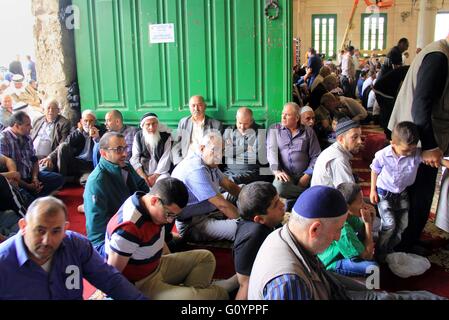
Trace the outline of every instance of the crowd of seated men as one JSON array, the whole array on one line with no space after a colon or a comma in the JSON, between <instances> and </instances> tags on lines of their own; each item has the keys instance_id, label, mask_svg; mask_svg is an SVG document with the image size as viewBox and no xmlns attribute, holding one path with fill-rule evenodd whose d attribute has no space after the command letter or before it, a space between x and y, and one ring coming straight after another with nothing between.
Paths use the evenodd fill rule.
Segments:
<instances>
[{"instance_id":1,"label":"crowd of seated men","mask_svg":"<svg viewBox=\"0 0 449 320\"><path fill-rule=\"evenodd\" d=\"M232 291L238 288L237 299L247 299L250 282L251 270L258 250L272 231L282 224L285 210L294 211L301 195L315 185L338 189L346 197L340 209L351 205L360 192L356 187L357 178L352 173L350 160L362 147L360 121L367 117L368 111L355 97L353 47L342 58L343 73L338 78L311 50L309 70L301 82L310 87L305 107L291 101L284 105L278 122L265 129L255 122L251 108L242 107L237 110L235 124L225 128L223 123L206 115L206 103L201 95L192 96L189 101L190 115L180 120L175 136L159 119L155 112L144 113L137 128L124 124L121 112L113 109L106 114L103 126L93 110L84 110L75 129L60 113L59 103L52 98L42 104L43 114L32 122L27 110L12 111L7 95L2 98L2 123L4 127L0 133L1 200L0 226L1 240L6 240L0 251L25 250L33 262L50 272L49 259L57 258L61 243L74 248L73 257L59 258L69 261L76 260L83 249L89 252L89 270L95 267L105 271L103 276L97 273L90 274L97 286L113 298L192 299L227 299ZM376 210L362 199L350 208L352 216L347 220L362 240L344 244L356 246L354 257L360 258L365 265L375 265L374 261L372 233L376 233ZM211 282L216 260L208 250L191 250L180 253L180 243L225 240L234 242L234 259L237 275L221 282ZM53 197L70 178L84 186L83 195L87 240L72 232L67 232L67 213L64 204ZM32 247L32 227L43 224L43 234L56 227L60 235L52 245L46 237L39 237L39 244ZM335 253L329 267L347 274L361 266L356 263L341 265L342 256ZM80 298L80 292L67 293L55 288L57 298ZM123 295L113 290L104 277L109 277L123 287ZM19 288L4 298L20 297ZM175 224L180 238L173 238L172 231ZM296 212L299 216L311 218L307 212ZM343 222L341 210L334 214ZM127 287L128 280L138 291ZM324 196L328 189L320 189Z\"/></svg>"}]
</instances>

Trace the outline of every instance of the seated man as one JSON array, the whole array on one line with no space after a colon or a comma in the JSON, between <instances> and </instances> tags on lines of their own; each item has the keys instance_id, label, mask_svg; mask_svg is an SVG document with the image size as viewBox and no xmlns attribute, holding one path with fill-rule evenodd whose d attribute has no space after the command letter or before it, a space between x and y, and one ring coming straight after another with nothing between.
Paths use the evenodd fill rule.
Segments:
<instances>
[{"instance_id":1,"label":"seated man","mask_svg":"<svg viewBox=\"0 0 449 320\"><path fill-rule=\"evenodd\" d=\"M6 91L11 95L15 103L22 104L27 107L24 110L28 115L33 122L44 114L41 105L41 101L39 97L38 92L34 89L32 85L28 84L24 84L24 77L17 74L13 76L10 86Z\"/></svg>"},{"instance_id":2,"label":"seated man","mask_svg":"<svg viewBox=\"0 0 449 320\"><path fill-rule=\"evenodd\" d=\"M323 151L319 156L315 165L315 173L312 178L311 182L311 186L320 185L330 186L336 188L340 183L347 182L355 182L355 179L353 175L350 160L353 158L353 154L357 154L362 146L361 131L360 124L348 118L343 118L337 123L336 132L336 137L337 141Z\"/></svg>"},{"instance_id":3,"label":"seated man","mask_svg":"<svg viewBox=\"0 0 449 320\"><path fill-rule=\"evenodd\" d=\"M96 117L92 110L84 110L82 115L78 128L69 135L65 142L60 145L57 150L57 164L59 172L65 177L70 176L83 176L80 181L82 185L87 180L87 176L93 169L93 152L94 142L98 142L105 131L104 126L95 126L96 121Z\"/></svg>"},{"instance_id":4,"label":"seated man","mask_svg":"<svg viewBox=\"0 0 449 320\"><path fill-rule=\"evenodd\" d=\"M220 191L220 187L227 191L237 198L241 188L226 177L217 166L221 163L222 155L222 139L220 133L216 132L209 132L203 137L198 151L194 154L186 158L177 165L172 173L172 177L177 178L184 182L188 189L189 193L189 198L187 206L183 210L176 222L177 229L181 237L193 241L222 240L234 240L237 226L235 220L238 216L237 208L230 202L224 198ZM229 219L216 219L208 214L218 210Z\"/></svg>"},{"instance_id":5,"label":"seated man","mask_svg":"<svg viewBox=\"0 0 449 320\"><path fill-rule=\"evenodd\" d=\"M0 245L0 300L81 300L83 296L83 278L114 299L146 299L143 295L114 268L108 265L94 249L89 241L81 235L72 231L68 231L67 210L64 204L59 200L53 197L44 197L36 200L31 204L25 217L19 221L20 232L7 240Z\"/></svg>"},{"instance_id":6,"label":"seated man","mask_svg":"<svg viewBox=\"0 0 449 320\"><path fill-rule=\"evenodd\" d=\"M238 108L236 116L236 125L226 129L223 137L225 144L225 162L226 166L224 173L230 180L237 184L246 184L255 181L266 180L272 177L271 172L268 176L263 174L259 160L264 152L263 158L266 158L265 144L261 141L258 131L261 127L254 122L252 110L246 107Z\"/></svg>"},{"instance_id":7,"label":"seated man","mask_svg":"<svg viewBox=\"0 0 449 320\"><path fill-rule=\"evenodd\" d=\"M108 263L116 268L146 296L155 300L161 300L228 299L228 294L223 288L210 284L215 270L215 259L212 253L206 250L193 250L170 254L164 240L165 229L162 225L172 223L183 207L188 203L188 193L186 187L181 181L173 178L167 178L157 182L148 194L138 192L128 198L120 209L112 218L108 224L106 238L106 250Z\"/></svg>"},{"instance_id":8,"label":"seated man","mask_svg":"<svg viewBox=\"0 0 449 320\"><path fill-rule=\"evenodd\" d=\"M361 121L365 119L368 115L368 113L364 107L356 100L352 98L341 96L337 98L339 98L341 104L337 108L340 113L344 113L345 114L354 121Z\"/></svg>"},{"instance_id":9,"label":"seated man","mask_svg":"<svg viewBox=\"0 0 449 320\"><path fill-rule=\"evenodd\" d=\"M86 219L86 229L88 238L100 254L104 256L104 236L107 224L110 219L128 197L137 191L141 191L148 192L149 189L144 181L134 170L130 164L126 162L127 150L127 145L123 135L116 132L109 132L104 134L99 143L101 156L99 163L87 180L83 196L84 200L84 207Z\"/></svg>"},{"instance_id":10,"label":"seated man","mask_svg":"<svg viewBox=\"0 0 449 320\"><path fill-rule=\"evenodd\" d=\"M327 93L322 96L320 103L320 106L315 110L316 122L314 129L316 133L322 150L326 149L330 145L335 142L334 131L332 124L335 119L345 115L340 108L341 104L338 97L331 93ZM348 112L346 109L344 111Z\"/></svg>"},{"instance_id":11,"label":"seated man","mask_svg":"<svg viewBox=\"0 0 449 320\"><path fill-rule=\"evenodd\" d=\"M305 107L302 107L300 112L301 118L300 120L302 125L307 126L313 128L315 124L315 115L314 111L311 107L307 106L303 106Z\"/></svg>"},{"instance_id":12,"label":"seated man","mask_svg":"<svg viewBox=\"0 0 449 320\"><path fill-rule=\"evenodd\" d=\"M70 132L71 128L70 121L61 115L60 114L60 107L58 101L52 99L44 103L44 116L37 118L33 124L31 132L31 136L36 154L39 160L39 165L50 171L56 166L57 160L57 149L61 143L65 141Z\"/></svg>"},{"instance_id":13,"label":"seated man","mask_svg":"<svg viewBox=\"0 0 449 320\"><path fill-rule=\"evenodd\" d=\"M339 191L333 188L325 186L314 186L302 193L295 204L288 222L283 227L272 232L266 239L258 251L251 273L249 284L248 298L256 300L369 300L446 299L426 291L406 291L391 293L385 291L369 290L365 286L348 278L326 271L316 255L322 252L334 241L339 241L341 230L347 218L347 204Z\"/></svg>"},{"instance_id":14,"label":"seated man","mask_svg":"<svg viewBox=\"0 0 449 320\"><path fill-rule=\"evenodd\" d=\"M238 197L239 211L242 217L237 222L237 230L234 243L234 248L233 252L234 258L234 264L240 288L236 296L236 300L247 300L248 286L251 270L258 251L260 247L266 238L274 229L274 228L282 223L285 211L285 205L280 199L273 185L267 182L254 182L243 187Z\"/></svg>"},{"instance_id":15,"label":"seated man","mask_svg":"<svg viewBox=\"0 0 449 320\"><path fill-rule=\"evenodd\" d=\"M0 153L10 158L16 163L17 169L21 177L19 184L22 193L26 199L27 205L37 197L46 196L59 189L63 185L64 181L63 177L59 174L47 171L40 171L38 160L35 153L30 135L31 125L30 117L24 111L18 111L11 116L9 127L0 133Z\"/></svg>"},{"instance_id":16,"label":"seated man","mask_svg":"<svg viewBox=\"0 0 449 320\"><path fill-rule=\"evenodd\" d=\"M137 131L136 127L125 125L123 122L123 116L121 112L117 110L113 110L106 113L105 118L105 126L109 132L117 132L122 134L125 138L126 143L128 147L127 161L130 161L133 144L134 137ZM99 144L95 143L93 151L93 163L95 168L100 158L99 151Z\"/></svg>"},{"instance_id":17,"label":"seated man","mask_svg":"<svg viewBox=\"0 0 449 320\"><path fill-rule=\"evenodd\" d=\"M191 116L180 119L177 130L177 138L172 150L172 154L173 164L176 165L188 155L194 154L198 148L199 145L204 134L211 130L215 130L221 132L223 131L223 125L219 120L212 119L205 114L206 105L202 96L197 95L190 97L189 105Z\"/></svg>"},{"instance_id":18,"label":"seated man","mask_svg":"<svg viewBox=\"0 0 449 320\"><path fill-rule=\"evenodd\" d=\"M295 103L289 102L283 107L281 123L274 124L270 129L268 135L267 151L270 168L275 176L273 184L281 197L294 201L309 185L312 175L315 162L321 150L315 133L312 128L305 126L300 123L300 107Z\"/></svg>"},{"instance_id":19,"label":"seated man","mask_svg":"<svg viewBox=\"0 0 449 320\"><path fill-rule=\"evenodd\" d=\"M141 130L136 133L132 148L132 155L130 162L133 167L136 171L145 181L149 187L152 187L156 181L170 176L169 172L171 168L171 157L170 157L172 142L171 134L167 132L161 132L160 127L161 129L157 115L153 113L147 113L143 115L140 124Z\"/></svg>"},{"instance_id":20,"label":"seated man","mask_svg":"<svg viewBox=\"0 0 449 320\"><path fill-rule=\"evenodd\" d=\"M13 101L11 96L6 94L1 98L0 115L0 131L9 126L9 120L12 115L13 109Z\"/></svg>"}]
</instances>

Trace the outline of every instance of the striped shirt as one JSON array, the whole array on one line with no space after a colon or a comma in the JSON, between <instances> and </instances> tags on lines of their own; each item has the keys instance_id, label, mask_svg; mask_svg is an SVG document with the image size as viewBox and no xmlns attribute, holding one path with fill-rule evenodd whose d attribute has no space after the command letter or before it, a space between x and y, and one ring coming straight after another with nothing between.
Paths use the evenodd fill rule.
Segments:
<instances>
[{"instance_id":1,"label":"striped shirt","mask_svg":"<svg viewBox=\"0 0 449 320\"><path fill-rule=\"evenodd\" d=\"M158 225L153 222L145 207L140 204L140 198L144 196L145 192L137 192L127 199L117 213L111 219L108 224L106 234L105 251L108 256L111 250L122 256L130 257L127 265L122 273L129 281L134 282L138 281L146 277L156 270L160 260L164 243L165 228L161 225Z\"/></svg>"},{"instance_id":2,"label":"striped shirt","mask_svg":"<svg viewBox=\"0 0 449 320\"><path fill-rule=\"evenodd\" d=\"M264 300L311 300L313 299L311 290L306 286L299 276L292 274L285 274L274 278L266 284L263 293Z\"/></svg>"}]
</instances>

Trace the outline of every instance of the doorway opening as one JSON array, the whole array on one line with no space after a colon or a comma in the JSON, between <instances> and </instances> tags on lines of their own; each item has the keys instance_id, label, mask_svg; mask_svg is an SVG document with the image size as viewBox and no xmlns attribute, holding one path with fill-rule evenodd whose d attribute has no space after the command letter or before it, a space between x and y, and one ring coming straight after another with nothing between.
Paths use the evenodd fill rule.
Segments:
<instances>
[{"instance_id":1,"label":"doorway opening","mask_svg":"<svg viewBox=\"0 0 449 320\"><path fill-rule=\"evenodd\" d=\"M439 12L441 13L437 13L436 18L435 28L434 41L443 39L447 37L449 33L449 12Z\"/></svg>"},{"instance_id":2,"label":"doorway opening","mask_svg":"<svg viewBox=\"0 0 449 320\"><path fill-rule=\"evenodd\" d=\"M0 51L0 78L11 77L8 73L11 62L16 62L13 66L13 71L17 71L19 68L18 60L20 62L25 78L31 79L31 71L28 71L29 67L29 60L25 57L30 55L31 61L35 61L34 37L33 33L34 19L31 8L31 4L32 0L2 0L0 3L0 39L2 39L2 48Z\"/></svg>"}]
</instances>

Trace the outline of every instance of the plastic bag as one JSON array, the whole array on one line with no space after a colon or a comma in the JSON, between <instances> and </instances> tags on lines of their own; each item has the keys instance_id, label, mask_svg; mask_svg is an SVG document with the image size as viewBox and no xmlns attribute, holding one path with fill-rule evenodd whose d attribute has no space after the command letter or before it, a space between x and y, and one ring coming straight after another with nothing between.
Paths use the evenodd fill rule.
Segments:
<instances>
[{"instance_id":1,"label":"plastic bag","mask_svg":"<svg viewBox=\"0 0 449 320\"><path fill-rule=\"evenodd\" d=\"M386 260L388 264L391 271L398 276L402 278L407 278L411 276L415 276L420 275L430 268L431 264L427 258L415 254L400 252L396 252L387 255Z\"/></svg>"}]
</instances>

